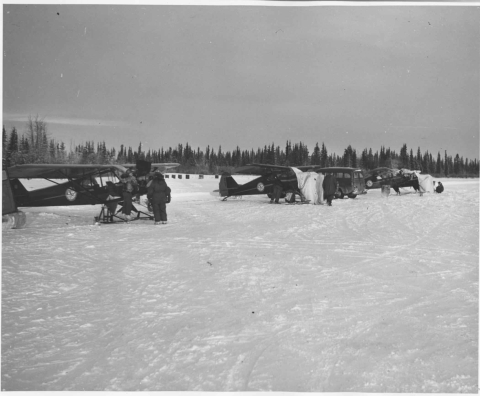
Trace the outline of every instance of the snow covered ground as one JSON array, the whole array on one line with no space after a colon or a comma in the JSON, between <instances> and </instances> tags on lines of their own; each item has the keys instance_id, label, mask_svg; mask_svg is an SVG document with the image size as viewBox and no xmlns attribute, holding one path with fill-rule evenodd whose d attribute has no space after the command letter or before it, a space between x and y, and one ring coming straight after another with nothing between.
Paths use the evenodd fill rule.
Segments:
<instances>
[{"instance_id":1,"label":"snow covered ground","mask_svg":"<svg viewBox=\"0 0 480 396\"><path fill-rule=\"evenodd\" d=\"M335 200L332 207L307 205L270 205L265 195L222 202L208 194L219 185L216 179L166 180L172 189L172 203L168 205L169 225L155 226L151 221L95 226L92 219L101 209L97 206L87 206L27 209L27 228L2 232L2 391L76 391L287 391L350 392L478 392L479 180L444 179L445 193L420 196L405 189L404 195L383 198L377 189L355 199Z\"/></svg>"}]
</instances>

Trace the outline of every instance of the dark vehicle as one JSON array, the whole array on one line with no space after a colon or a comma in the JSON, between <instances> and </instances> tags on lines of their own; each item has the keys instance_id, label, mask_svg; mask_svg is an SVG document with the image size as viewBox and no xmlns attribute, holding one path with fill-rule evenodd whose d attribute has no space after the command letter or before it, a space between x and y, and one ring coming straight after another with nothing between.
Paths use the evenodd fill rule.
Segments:
<instances>
[{"instance_id":1,"label":"dark vehicle","mask_svg":"<svg viewBox=\"0 0 480 396\"><path fill-rule=\"evenodd\" d=\"M324 168L308 167L317 173L332 174L336 178L338 186L337 189L336 198L343 199L346 195L350 198L356 198L357 195L366 193L364 177L363 173L361 169L346 167L334 167Z\"/></svg>"}]
</instances>

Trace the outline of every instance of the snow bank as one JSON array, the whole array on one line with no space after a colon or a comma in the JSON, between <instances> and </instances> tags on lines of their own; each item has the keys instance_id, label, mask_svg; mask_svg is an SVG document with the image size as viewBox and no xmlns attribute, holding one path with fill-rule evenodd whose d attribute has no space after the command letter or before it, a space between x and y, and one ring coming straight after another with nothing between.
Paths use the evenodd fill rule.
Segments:
<instances>
[{"instance_id":1,"label":"snow bank","mask_svg":"<svg viewBox=\"0 0 480 396\"><path fill-rule=\"evenodd\" d=\"M267 198L258 196L223 202L210 196L209 191L218 188L218 180L166 180L172 190L172 203L168 205L169 225L156 227L148 220L125 225L92 225L100 207L90 206L27 209L27 228L2 233L2 390L13 391L105 391L292 391L345 392L478 392L478 286L479 219L478 180L443 180L445 193L417 195L404 190L402 195L383 198L377 189L355 199L335 200L332 207L307 205L270 205Z\"/></svg>"}]
</instances>

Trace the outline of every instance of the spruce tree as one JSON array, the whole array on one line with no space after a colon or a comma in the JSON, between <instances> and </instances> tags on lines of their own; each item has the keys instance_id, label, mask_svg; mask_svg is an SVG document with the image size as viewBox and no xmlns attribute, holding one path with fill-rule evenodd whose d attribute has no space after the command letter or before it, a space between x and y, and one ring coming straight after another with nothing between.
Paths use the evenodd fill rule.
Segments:
<instances>
[{"instance_id":1,"label":"spruce tree","mask_svg":"<svg viewBox=\"0 0 480 396\"><path fill-rule=\"evenodd\" d=\"M368 169L368 152L366 148L362 151L362 153L360 159L360 167L362 167L364 169Z\"/></svg>"},{"instance_id":2,"label":"spruce tree","mask_svg":"<svg viewBox=\"0 0 480 396\"><path fill-rule=\"evenodd\" d=\"M457 176L460 174L460 158L458 154L459 153L457 153L454 159L453 173Z\"/></svg>"},{"instance_id":3,"label":"spruce tree","mask_svg":"<svg viewBox=\"0 0 480 396\"><path fill-rule=\"evenodd\" d=\"M291 150L292 150L291 146L291 142L287 140L286 144L285 153L286 158L285 165L290 165L291 159Z\"/></svg>"},{"instance_id":4,"label":"spruce tree","mask_svg":"<svg viewBox=\"0 0 480 396\"><path fill-rule=\"evenodd\" d=\"M311 164L314 165L319 165L320 163L320 149L318 143L319 142L317 142L314 148L311 158Z\"/></svg>"},{"instance_id":5,"label":"spruce tree","mask_svg":"<svg viewBox=\"0 0 480 396\"><path fill-rule=\"evenodd\" d=\"M347 167L351 167L352 165L352 149L350 145L344 150L343 161L343 166Z\"/></svg>"},{"instance_id":6,"label":"spruce tree","mask_svg":"<svg viewBox=\"0 0 480 396\"><path fill-rule=\"evenodd\" d=\"M5 127L6 126L3 126L2 131L2 165L5 166L9 166L7 159L7 142L8 144L7 133Z\"/></svg>"},{"instance_id":7,"label":"spruce tree","mask_svg":"<svg viewBox=\"0 0 480 396\"><path fill-rule=\"evenodd\" d=\"M404 143L400 151L400 155L401 167L406 168L408 168L409 162L409 158L408 156L407 145L405 144Z\"/></svg>"},{"instance_id":8,"label":"spruce tree","mask_svg":"<svg viewBox=\"0 0 480 396\"><path fill-rule=\"evenodd\" d=\"M442 172L442 170L441 157L440 152L438 152L436 166L435 172L439 177Z\"/></svg>"},{"instance_id":9,"label":"spruce tree","mask_svg":"<svg viewBox=\"0 0 480 396\"><path fill-rule=\"evenodd\" d=\"M370 170L375 168L375 159L371 148L370 147L368 154L368 164L367 169L369 169Z\"/></svg>"},{"instance_id":10,"label":"spruce tree","mask_svg":"<svg viewBox=\"0 0 480 396\"><path fill-rule=\"evenodd\" d=\"M277 146L275 152L275 165L281 165L283 160L282 159L282 153L280 147L281 146Z\"/></svg>"},{"instance_id":11,"label":"spruce tree","mask_svg":"<svg viewBox=\"0 0 480 396\"><path fill-rule=\"evenodd\" d=\"M445 158L444 163L444 173L447 178L448 176L450 171L449 166L448 158L446 149L445 151L444 158Z\"/></svg>"},{"instance_id":12,"label":"spruce tree","mask_svg":"<svg viewBox=\"0 0 480 396\"><path fill-rule=\"evenodd\" d=\"M19 151L19 143L17 131L15 127L13 127L10 136L8 143L6 155L6 159L9 165L7 166L13 165L17 162L14 160L16 159L18 151Z\"/></svg>"},{"instance_id":13,"label":"spruce tree","mask_svg":"<svg viewBox=\"0 0 480 396\"><path fill-rule=\"evenodd\" d=\"M322 141L322 145L320 155L320 165L322 168L327 167L328 167L328 153L325 145Z\"/></svg>"}]
</instances>

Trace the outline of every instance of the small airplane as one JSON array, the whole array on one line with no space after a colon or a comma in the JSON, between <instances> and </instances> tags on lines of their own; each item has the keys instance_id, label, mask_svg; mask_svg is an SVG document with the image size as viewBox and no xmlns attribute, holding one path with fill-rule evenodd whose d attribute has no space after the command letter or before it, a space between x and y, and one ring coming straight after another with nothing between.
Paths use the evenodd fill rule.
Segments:
<instances>
[{"instance_id":1,"label":"small airplane","mask_svg":"<svg viewBox=\"0 0 480 396\"><path fill-rule=\"evenodd\" d=\"M393 169L385 167L381 167L365 172L365 185L367 189L376 189L380 188L384 185L388 185L395 190L398 195L400 193L399 188L412 187L417 191L419 188L419 183L415 172L404 169Z\"/></svg>"},{"instance_id":2,"label":"small airplane","mask_svg":"<svg viewBox=\"0 0 480 396\"><path fill-rule=\"evenodd\" d=\"M240 185L237 183L230 173L223 172L219 184L219 190L215 190L210 194L213 196L222 197L224 202L227 198L247 195L254 195L267 194L271 199L273 191L273 182L276 176L280 181L283 188L282 198L286 197L287 192L291 192L296 194L300 194L298 187L298 183L295 171L291 167L253 163L235 169L235 174L251 174L260 176L244 184Z\"/></svg>"},{"instance_id":3,"label":"small airplane","mask_svg":"<svg viewBox=\"0 0 480 396\"><path fill-rule=\"evenodd\" d=\"M224 172L221 177L218 190L214 190L211 194L212 196L221 197L224 202L230 197L239 197L245 195L258 195L265 194L272 200L274 183L275 177L282 185L282 192L280 198L285 198L287 203L307 203L311 202L311 198L307 197L304 189L306 185L306 181L308 177L307 173L313 169L309 166L304 166L294 167L253 163L235 169L235 174L244 174L261 175L245 184L239 185L230 173ZM344 198L339 190L337 197ZM300 176L305 172L306 179ZM299 201L294 200L296 196L300 197ZM304 188L298 188L302 183ZM314 179L309 181L310 184Z\"/></svg>"},{"instance_id":4,"label":"small airplane","mask_svg":"<svg viewBox=\"0 0 480 396\"><path fill-rule=\"evenodd\" d=\"M128 169L135 169L139 189L136 195L138 199L147 192L147 183L153 171L158 169L162 172L181 165L177 163L151 163L147 161L138 160L136 164L125 164L121 165L115 164L102 165L98 164L26 164L9 167L7 172L17 207L69 206L74 205L102 205L100 215L95 217L97 222L109 223L114 222L114 217L124 221L118 214L122 209L117 210L117 205L123 205L121 176L126 173ZM51 182L55 185L30 191L26 189L19 179L43 179ZM136 219L140 219L142 214L152 219L150 214L137 210L133 205L132 210L137 213ZM57 179L66 179L69 181L60 183Z\"/></svg>"}]
</instances>

